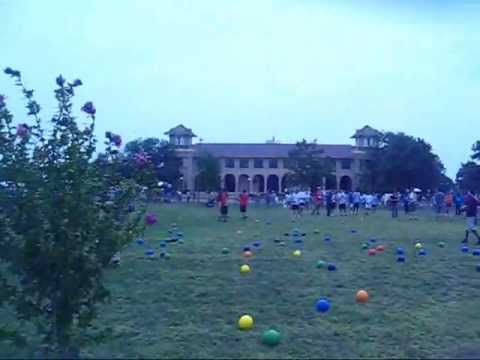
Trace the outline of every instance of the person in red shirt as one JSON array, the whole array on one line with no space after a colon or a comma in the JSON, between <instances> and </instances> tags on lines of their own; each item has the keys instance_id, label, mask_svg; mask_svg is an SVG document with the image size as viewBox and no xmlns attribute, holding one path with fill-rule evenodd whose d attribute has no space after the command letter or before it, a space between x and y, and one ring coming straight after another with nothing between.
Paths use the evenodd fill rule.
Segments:
<instances>
[{"instance_id":1,"label":"person in red shirt","mask_svg":"<svg viewBox=\"0 0 480 360\"><path fill-rule=\"evenodd\" d=\"M220 216L218 220L221 221L226 222L228 217L228 192L225 190L223 190L218 194L217 201L219 204L220 212Z\"/></svg>"},{"instance_id":2,"label":"person in red shirt","mask_svg":"<svg viewBox=\"0 0 480 360\"><path fill-rule=\"evenodd\" d=\"M240 205L240 211L244 220L247 219L247 215L246 214L249 201L249 196L246 190L243 190L239 197Z\"/></svg>"},{"instance_id":3,"label":"person in red shirt","mask_svg":"<svg viewBox=\"0 0 480 360\"><path fill-rule=\"evenodd\" d=\"M314 208L311 213L313 215L319 215L320 213L320 209L322 205L323 201L323 196L322 191L320 186L317 186L316 190L314 194Z\"/></svg>"}]
</instances>

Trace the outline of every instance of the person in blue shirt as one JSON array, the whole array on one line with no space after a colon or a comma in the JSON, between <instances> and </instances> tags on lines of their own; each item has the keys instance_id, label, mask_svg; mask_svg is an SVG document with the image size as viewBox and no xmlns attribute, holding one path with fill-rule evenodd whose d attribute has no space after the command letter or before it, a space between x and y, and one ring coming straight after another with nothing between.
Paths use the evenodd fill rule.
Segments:
<instances>
[{"instance_id":1,"label":"person in blue shirt","mask_svg":"<svg viewBox=\"0 0 480 360\"><path fill-rule=\"evenodd\" d=\"M461 193L457 192L454 197L454 202L456 211L455 214L457 215L461 215L462 213L462 211L461 210L464 203L464 198Z\"/></svg>"}]
</instances>

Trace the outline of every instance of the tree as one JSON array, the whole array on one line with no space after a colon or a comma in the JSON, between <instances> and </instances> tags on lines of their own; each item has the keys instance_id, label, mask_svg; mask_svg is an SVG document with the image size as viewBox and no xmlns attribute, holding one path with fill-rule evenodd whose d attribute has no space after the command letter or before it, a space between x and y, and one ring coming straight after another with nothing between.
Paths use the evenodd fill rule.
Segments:
<instances>
[{"instance_id":1,"label":"tree","mask_svg":"<svg viewBox=\"0 0 480 360\"><path fill-rule=\"evenodd\" d=\"M368 190L386 192L396 189L402 189L416 187L423 189L432 189L440 185L441 182L445 182L444 166L437 155L432 152L431 144L426 143L423 139L413 137L402 133L392 133L390 132L385 134L382 140L382 147L375 149L370 149L368 152L369 160L366 165L366 169L361 177L361 181L362 187Z\"/></svg>"},{"instance_id":2,"label":"tree","mask_svg":"<svg viewBox=\"0 0 480 360\"><path fill-rule=\"evenodd\" d=\"M175 148L167 142L156 138L148 138L134 140L126 144L124 152L125 152L126 161L125 165L126 167L125 171L128 175L136 166L136 162L138 161L138 154L143 154L154 165L154 177L149 179L144 185L149 186L155 185L159 180L173 185L174 189L178 187L181 174L180 170L181 164L181 159L176 155Z\"/></svg>"},{"instance_id":3,"label":"tree","mask_svg":"<svg viewBox=\"0 0 480 360\"><path fill-rule=\"evenodd\" d=\"M293 184L307 186L313 191L317 186L321 186L323 183L323 179L331 176L333 169L332 159L323 156L323 150L315 143L309 143L304 139L301 141L296 143L295 149L291 150L288 155L287 168L292 171L289 181Z\"/></svg>"},{"instance_id":4,"label":"tree","mask_svg":"<svg viewBox=\"0 0 480 360\"><path fill-rule=\"evenodd\" d=\"M196 159L196 163L198 170L198 175L196 179L196 184L197 190L204 191L214 191L219 190L220 186L220 164L217 158L215 158L212 154L208 153L203 153Z\"/></svg>"},{"instance_id":5,"label":"tree","mask_svg":"<svg viewBox=\"0 0 480 360\"><path fill-rule=\"evenodd\" d=\"M480 192L480 141L477 141L472 147L472 154L470 157L472 160L462 164L461 167L457 173L456 180L457 183L460 188L465 191L470 190L477 192Z\"/></svg>"},{"instance_id":6,"label":"tree","mask_svg":"<svg viewBox=\"0 0 480 360\"><path fill-rule=\"evenodd\" d=\"M130 180L120 176L119 148L122 137L107 132L107 149L100 167L92 163L96 147L94 134L96 110L92 102L88 102L81 108L91 123L81 130L74 118L72 101L76 88L83 83L79 80L69 83L61 76L57 77L55 95L59 108L51 120L47 132L40 118L40 106L33 98L33 91L25 88L19 71L7 67L6 72L22 90L27 102L28 114L32 120L32 124L22 123L14 127L13 116L7 108L6 98L0 95L0 246L1 271L0 276L0 303L8 302L12 305L19 321L32 321L46 343L63 357L79 356L79 347L94 335L86 330L95 318L98 303L108 300L108 292L103 283L103 271L109 264L113 255L143 230L144 205L138 204L137 211L130 208L138 199L140 189L133 176Z\"/></svg>"}]
</instances>

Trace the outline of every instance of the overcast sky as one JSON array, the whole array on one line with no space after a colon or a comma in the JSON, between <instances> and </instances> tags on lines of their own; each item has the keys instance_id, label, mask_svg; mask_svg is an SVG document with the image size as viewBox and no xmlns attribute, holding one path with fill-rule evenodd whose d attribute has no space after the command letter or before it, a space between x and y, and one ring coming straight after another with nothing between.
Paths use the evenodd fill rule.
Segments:
<instances>
[{"instance_id":1,"label":"overcast sky","mask_svg":"<svg viewBox=\"0 0 480 360\"><path fill-rule=\"evenodd\" d=\"M263 142L273 136L283 142L293 142L302 138L318 139L319 143L352 143L350 137L356 129L368 124L381 130L401 131L427 139L446 166L448 175L453 176L461 163L469 157L471 144L480 137L480 2L455 0L432 1L356 0L347 1L293 0L0 0L0 67L9 66L21 70L28 86L37 90L37 97L43 106L42 116L49 118L53 111L52 91L55 77L60 73L71 79L78 77L84 82L76 102L78 109L85 100L93 100L98 110L98 135L110 129L122 135L126 141L149 136L163 137L163 132L180 123L192 128L206 142ZM20 122L25 120L16 90L3 74L0 78L0 93L5 93Z\"/></svg>"}]
</instances>

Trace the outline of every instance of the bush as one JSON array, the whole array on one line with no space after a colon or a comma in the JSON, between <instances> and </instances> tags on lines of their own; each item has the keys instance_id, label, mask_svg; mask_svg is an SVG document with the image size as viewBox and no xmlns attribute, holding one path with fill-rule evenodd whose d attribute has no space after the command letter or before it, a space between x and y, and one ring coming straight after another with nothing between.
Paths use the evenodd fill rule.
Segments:
<instances>
[{"instance_id":1,"label":"bush","mask_svg":"<svg viewBox=\"0 0 480 360\"><path fill-rule=\"evenodd\" d=\"M79 79L69 83L61 76L57 77L55 95L59 106L48 127L43 126L39 115L40 107L33 97L33 91L25 88L19 71L8 68L4 71L20 87L27 102L28 115L32 122L14 125L13 117L7 108L5 96L0 95L0 237L1 285L0 303L6 302L13 305L18 318L35 324L45 344L62 356L77 356L83 343L91 338L88 329L96 314L96 304L108 300L108 292L102 281L103 272L117 252L143 230L143 214L146 206L137 202L141 189L133 176L127 179L121 176L119 156L121 136L107 132L106 149L101 161L94 161L96 142L94 134L96 110L92 102L87 102L81 109L89 121L89 125L81 129L75 121L72 101L76 88L83 84Z\"/></svg>"}]
</instances>

